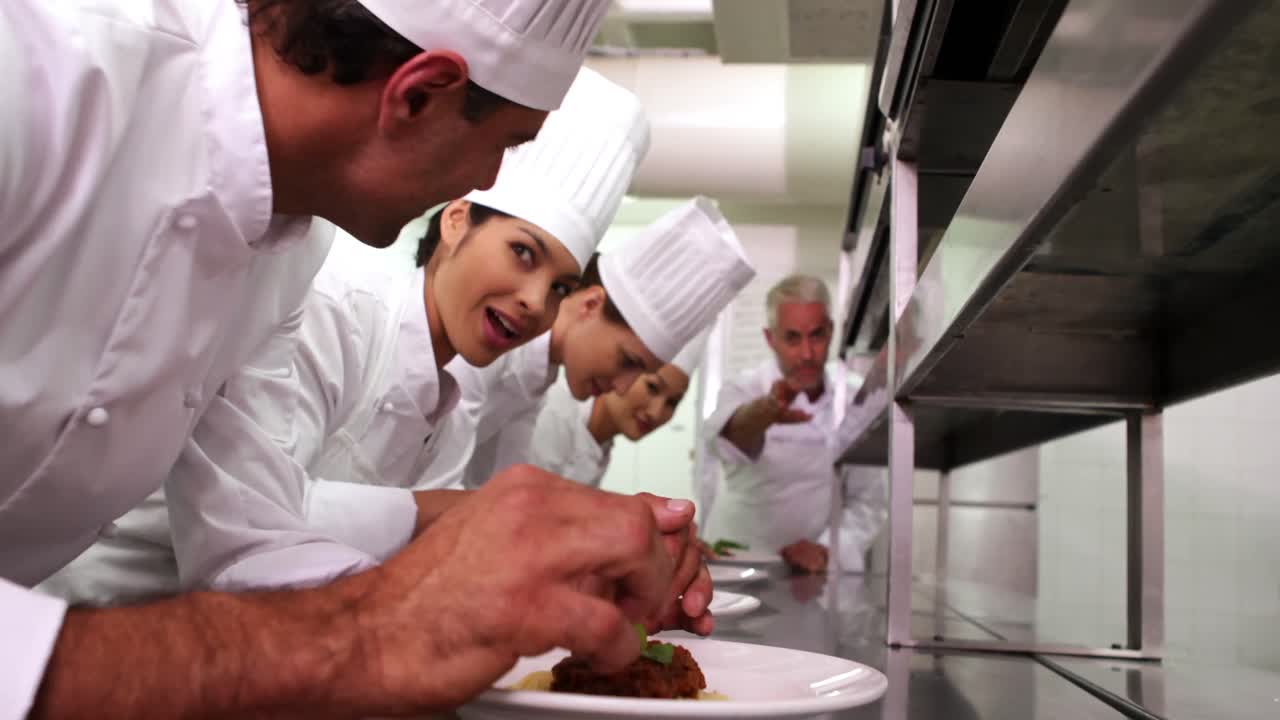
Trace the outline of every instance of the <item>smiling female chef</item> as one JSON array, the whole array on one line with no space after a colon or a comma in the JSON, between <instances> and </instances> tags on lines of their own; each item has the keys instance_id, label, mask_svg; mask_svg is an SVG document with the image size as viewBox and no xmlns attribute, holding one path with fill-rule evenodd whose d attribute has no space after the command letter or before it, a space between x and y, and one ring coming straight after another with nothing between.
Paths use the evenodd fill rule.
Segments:
<instances>
[{"instance_id":1,"label":"smiling female chef","mask_svg":"<svg viewBox=\"0 0 1280 720\"><path fill-rule=\"evenodd\" d=\"M706 345L708 330L684 347L672 362L653 373L645 373L624 393L612 392L583 401L575 399L563 379L550 389L537 418L533 433L530 462L534 465L581 484L599 487L609 466L613 441L620 435L636 443L670 421L688 390L691 375L700 362Z\"/></svg>"},{"instance_id":2,"label":"smiling female chef","mask_svg":"<svg viewBox=\"0 0 1280 720\"><path fill-rule=\"evenodd\" d=\"M333 537L375 535L379 547L400 548L424 520L432 495L419 495L420 513L411 496L379 486L420 487L425 466L440 451L465 455L469 448L441 448L437 426L458 401L457 383L439 367L456 355L479 365L548 329L562 298L577 286L580 273L613 217L649 142L648 122L635 96L588 69L582 69L558 111L551 113L536 141L509 152L493 190L451 203L441 214L446 228L430 267L401 271L352 238L339 238L308 295L296 341L282 336L275 352L294 355L293 371L284 377L246 370L226 384L229 410L202 423L195 432L202 462L180 462L167 486L177 564L163 492L116 522L114 531L41 587L76 602L99 604L176 592L180 579L232 589L250 585L298 584L356 570L368 560L354 551L314 543L273 565L266 579L255 574L258 564L237 565L236 556L291 545L306 533L284 532L293 526L281 513L297 512ZM494 310L519 319L528 333L523 339L500 336L489 315Z\"/></svg>"},{"instance_id":3,"label":"smiling female chef","mask_svg":"<svg viewBox=\"0 0 1280 720\"><path fill-rule=\"evenodd\" d=\"M711 200L697 196L665 214L630 241L599 257L599 287L587 287L566 299L551 331L485 368L475 368L456 360L448 366L462 388L462 399L454 413L473 429L476 447L470 460L456 476L456 484L475 489L505 467L532 460L530 448L537 415L563 364L570 394L580 401L612 390L623 394L643 372L656 372L713 321L715 317L755 275L733 230ZM624 353L616 353L600 339L631 334L637 339Z\"/></svg>"}]
</instances>

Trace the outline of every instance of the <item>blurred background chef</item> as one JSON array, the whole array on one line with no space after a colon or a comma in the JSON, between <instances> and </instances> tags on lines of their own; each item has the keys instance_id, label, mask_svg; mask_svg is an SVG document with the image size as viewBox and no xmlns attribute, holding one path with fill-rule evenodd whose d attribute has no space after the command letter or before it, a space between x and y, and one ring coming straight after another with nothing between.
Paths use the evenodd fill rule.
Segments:
<instances>
[{"instance_id":1,"label":"blurred background chef","mask_svg":"<svg viewBox=\"0 0 1280 720\"><path fill-rule=\"evenodd\" d=\"M723 468L723 492L698 494L715 496L703 535L708 540L729 539L762 551L779 552L791 567L802 572L824 572L831 560L829 510L836 470L830 440L835 428L833 417L834 386L841 379L834 364L826 364L833 330L829 291L821 278L794 274L777 283L766 295L767 325L763 336L774 356L724 384L718 397L716 409L703 427L703 440ZM842 470L846 499L839 530L841 568L857 572L864 568L864 556L887 517L887 488L882 470L855 468Z\"/></svg>"},{"instance_id":2,"label":"blurred background chef","mask_svg":"<svg viewBox=\"0 0 1280 720\"><path fill-rule=\"evenodd\" d=\"M614 439L620 435L635 443L670 421L689 390L690 378L700 362L707 343L709 328L684 348L674 360L654 373L645 373L624 393L612 392L584 401L575 400L564 380L558 381L549 392L535 424L531 449L531 463L573 481L599 488L609 464Z\"/></svg>"}]
</instances>

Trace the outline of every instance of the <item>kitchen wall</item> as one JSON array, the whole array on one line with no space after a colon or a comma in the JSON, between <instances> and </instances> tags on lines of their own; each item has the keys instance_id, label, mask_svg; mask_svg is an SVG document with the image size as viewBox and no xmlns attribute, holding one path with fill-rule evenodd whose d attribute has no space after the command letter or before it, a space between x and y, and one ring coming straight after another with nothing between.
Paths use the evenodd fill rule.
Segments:
<instances>
[{"instance_id":1,"label":"kitchen wall","mask_svg":"<svg viewBox=\"0 0 1280 720\"><path fill-rule=\"evenodd\" d=\"M1166 544L1166 635L1168 656L1218 664L1241 664L1280 672L1280 375L1170 408L1165 414ZM1115 424L1053 443L1041 449L1040 568L1039 627L1055 635L1109 643L1124 639L1125 519L1124 428Z\"/></svg>"},{"instance_id":2,"label":"kitchen wall","mask_svg":"<svg viewBox=\"0 0 1280 720\"><path fill-rule=\"evenodd\" d=\"M1172 407L1165 412L1166 652L1171 658L1280 671L1280 375ZM1007 497L1020 478L1035 474L1038 484L1033 526L1025 530L1005 526L1025 524L1025 512L953 509L949 576L959 580L953 599L967 612L1003 629L1033 629L1038 639L1103 647L1126 641L1125 429L1118 423L958 470L952 474L953 497L985 498L994 488ZM934 576L936 507L918 504L914 512L913 572L927 582ZM920 471L915 482L916 499L936 498L937 473ZM886 569L887 536L874 549L873 568ZM973 583L999 587L1013 593L968 592ZM1001 540L1015 536L1038 539L1028 554L1020 543ZM986 513L980 522L962 517L964 513Z\"/></svg>"}]
</instances>

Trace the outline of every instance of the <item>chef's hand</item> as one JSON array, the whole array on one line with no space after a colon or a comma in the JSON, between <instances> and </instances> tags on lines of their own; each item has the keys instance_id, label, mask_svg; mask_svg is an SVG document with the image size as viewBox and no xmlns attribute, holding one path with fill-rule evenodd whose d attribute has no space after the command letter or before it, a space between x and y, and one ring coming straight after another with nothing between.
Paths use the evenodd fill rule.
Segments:
<instances>
[{"instance_id":1,"label":"chef's hand","mask_svg":"<svg viewBox=\"0 0 1280 720\"><path fill-rule=\"evenodd\" d=\"M659 530L663 535L663 543L676 568L668 603L660 613L645 624L651 632L664 629L682 629L698 635L709 635L714 627L714 620L707 610L713 593L709 572L704 562L694 522L695 506L689 500L672 499L640 492L636 497L645 501L653 511Z\"/></svg>"},{"instance_id":2,"label":"chef's hand","mask_svg":"<svg viewBox=\"0 0 1280 720\"><path fill-rule=\"evenodd\" d=\"M713 561L722 559L725 557L732 557L732 552L727 551L722 555L716 552L713 546L695 537L694 541L700 553L705 561Z\"/></svg>"},{"instance_id":3,"label":"chef's hand","mask_svg":"<svg viewBox=\"0 0 1280 720\"><path fill-rule=\"evenodd\" d=\"M784 560L793 571L805 573L821 573L826 571L828 562L828 551L825 546L805 540L801 540L783 548L780 552Z\"/></svg>"},{"instance_id":4,"label":"chef's hand","mask_svg":"<svg viewBox=\"0 0 1280 720\"><path fill-rule=\"evenodd\" d=\"M795 424L807 422L813 418L809 413L789 407L798 393L791 385L784 380L778 380L772 386L768 397L773 403L773 424Z\"/></svg>"},{"instance_id":5,"label":"chef's hand","mask_svg":"<svg viewBox=\"0 0 1280 720\"><path fill-rule=\"evenodd\" d=\"M403 712L455 707L489 687L522 656L534 656L560 646L590 659L603 671L617 671L636 658L640 650L631 624L658 615L670 597L674 567L647 501L591 489L528 466L514 466L496 475L484 486L439 518L403 551L381 566L348 580L361 583L351 616L361 641L358 682L349 683L349 693L366 694L358 699L385 707L387 699L395 699ZM610 582L613 603L582 589L586 577Z\"/></svg>"}]
</instances>

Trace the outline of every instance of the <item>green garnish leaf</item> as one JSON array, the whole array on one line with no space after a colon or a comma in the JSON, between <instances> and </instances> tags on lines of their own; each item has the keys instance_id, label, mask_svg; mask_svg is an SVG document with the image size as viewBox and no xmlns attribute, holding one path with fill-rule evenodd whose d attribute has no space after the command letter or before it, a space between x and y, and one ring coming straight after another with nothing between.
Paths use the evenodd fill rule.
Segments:
<instances>
[{"instance_id":1,"label":"green garnish leaf","mask_svg":"<svg viewBox=\"0 0 1280 720\"><path fill-rule=\"evenodd\" d=\"M674 656L674 645L649 640L647 631L642 624L637 623L632 626L642 646L641 656L665 666L670 665Z\"/></svg>"},{"instance_id":2,"label":"green garnish leaf","mask_svg":"<svg viewBox=\"0 0 1280 720\"><path fill-rule=\"evenodd\" d=\"M743 544L732 540L724 539L719 539L714 544L712 548L717 555L722 555L731 550L750 550L749 545Z\"/></svg>"},{"instance_id":3,"label":"green garnish leaf","mask_svg":"<svg viewBox=\"0 0 1280 720\"><path fill-rule=\"evenodd\" d=\"M640 643L643 650L648 644L648 633L644 625L640 623L633 623L633 629Z\"/></svg>"},{"instance_id":4,"label":"green garnish leaf","mask_svg":"<svg viewBox=\"0 0 1280 720\"><path fill-rule=\"evenodd\" d=\"M652 642L647 647L643 656L662 665L667 666L673 662L675 646L670 644L658 642Z\"/></svg>"}]
</instances>

